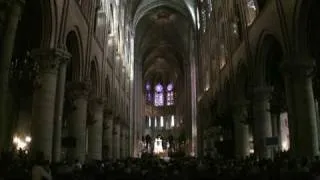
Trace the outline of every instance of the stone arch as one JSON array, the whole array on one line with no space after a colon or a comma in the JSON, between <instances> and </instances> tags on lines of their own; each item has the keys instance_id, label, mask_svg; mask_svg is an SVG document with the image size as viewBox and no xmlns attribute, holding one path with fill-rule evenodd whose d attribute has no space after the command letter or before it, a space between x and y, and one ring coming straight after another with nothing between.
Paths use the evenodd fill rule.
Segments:
<instances>
[{"instance_id":1,"label":"stone arch","mask_svg":"<svg viewBox=\"0 0 320 180\"><path fill-rule=\"evenodd\" d=\"M169 2L164 0L154 0L150 2L146 1L144 1L140 6L135 13L135 14L133 18L133 23L134 29L135 29L141 19L150 11L161 6L168 7L175 10L183 15L189 19L195 24L194 20L193 22L192 14L187 6L184 2L182 3L176 2L178 1L173 1Z\"/></svg>"},{"instance_id":2,"label":"stone arch","mask_svg":"<svg viewBox=\"0 0 320 180\"><path fill-rule=\"evenodd\" d=\"M97 60L95 57L90 63L90 73L91 89L91 94L89 94L93 97L96 97L100 95L99 90L100 85L99 84L99 70Z\"/></svg>"},{"instance_id":3,"label":"stone arch","mask_svg":"<svg viewBox=\"0 0 320 180\"><path fill-rule=\"evenodd\" d=\"M274 61L270 61L270 53L273 51L279 51L283 56L284 52L283 44L278 40L277 36L273 33L267 30L264 30L261 34L258 43L256 53L256 60L254 63L254 72L255 76L253 80L253 84L257 86L262 86L268 84L264 84L268 79L270 75L269 71L268 73L267 71L268 67L266 66L270 65L270 62L276 62ZM283 59L278 59L280 60L276 60L279 66L282 60Z\"/></svg>"},{"instance_id":4,"label":"stone arch","mask_svg":"<svg viewBox=\"0 0 320 180\"><path fill-rule=\"evenodd\" d=\"M58 25L57 16L57 8L56 1L52 0L50 0L44 1L40 0L40 4L42 8L42 29L43 31L42 36L41 47L54 47L56 44L57 39L56 37L58 30L58 28L57 23Z\"/></svg>"},{"instance_id":5,"label":"stone arch","mask_svg":"<svg viewBox=\"0 0 320 180\"><path fill-rule=\"evenodd\" d=\"M37 34L37 35L40 39L41 40L37 43L38 47L33 47L36 48L52 48L56 45L55 40L56 42L57 28L57 11L56 2L53 0L48 0L44 1L40 0L31 0L26 2L24 6L20 21L19 26L21 26L25 20L31 17L33 17L27 21L29 21L26 26L27 29L35 29L32 31L30 31L27 37L31 38L31 34Z\"/></svg>"},{"instance_id":6,"label":"stone arch","mask_svg":"<svg viewBox=\"0 0 320 180\"><path fill-rule=\"evenodd\" d=\"M67 34L66 39L66 45L67 49L71 54L72 55L70 63L68 64L67 73L67 82L76 81L82 80L81 79L81 74L80 76L81 68L81 54L82 50L80 40L77 32L73 31L71 31Z\"/></svg>"},{"instance_id":7,"label":"stone arch","mask_svg":"<svg viewBox=\"0 0 320 180\"><path fill-rule=\"evenodd\" d=\"M32 98L33 92L33 83L34 79L37 74L37 64L35 60L30 56L30 52L34 49L43 48L42 42L45 34L44 28L51 27L50 23L46 24L43 24L44 18L47 18L43 14L45 5L36 0L31 0L26 3L24 7L23 13L21 15L21 19L18 24L15 41L10 68L10 75L9 80L10 92L14 97L14 101L21 105L18 105L23 109L33 107L29 104ZM27 98L23 105L19 102L21 98Z\"/></svg>"},{"instance_id":8,"label":"stone arch","mask_svg":"<svg viewBox=\"0 0 320 180\"><path fill-rule=\"evenodd\" d=\"M305 30L308 29L309 17L309 13L312 7L312 4L316 2L318 0L298 0L295 5L294 9L293 24L292 28L293 30L293 40L295 51L299 51L299 53L308 53L308 46L309 48L308 39L308 31Z\"/></svg>"},{"instance_id":9,"label":"stone arch","mask_svg":"<svg viewBox=\"0 0 320 180\"><path fill-rule=\"evenodd\" d=\"M284 81L282 77L282 71L281 66L283 62L284 49L280 42L276 38L276 37L271 34L265 34L260 41L260 46L257 55L257 60L259 61L258 66L255 67L256 70L261 72L255 80L253 85L256 86L261 87L265 86L273 88L272 93L272 97L270 101L271 111L275 111L278 112L287 109L286 97L285 90Z\"/></svg>"}]
</instances>

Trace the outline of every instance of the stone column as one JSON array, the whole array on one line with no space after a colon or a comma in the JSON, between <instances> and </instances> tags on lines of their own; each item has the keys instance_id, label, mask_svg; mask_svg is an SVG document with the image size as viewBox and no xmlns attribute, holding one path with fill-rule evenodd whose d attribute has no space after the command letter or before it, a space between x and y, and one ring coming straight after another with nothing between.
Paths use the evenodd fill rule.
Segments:
<instances>
[{"instance_id":1,"label":"stone column","mask_svg":"<svg viewBox=\"0 0 320 180\"><path fill-rule=\"evenodd\" d=\"M120 133L120 158L123 159L125 158L125 126L124 128L123 124L121 124Z\"/></svg>"},{"instance_id":2,"label":"stone column","mask_svg":"<svg viewBox=\"0 0 320 180\"><path fill-rule=\"evenodd\" d=\"M280 148L281 150L281 131L280 126L281 128L280 119L280 113L277 113L275 112L271 114L272 128L272 136L277 138L278 140L278 144L275 148L275 151L279 151Z\"/></svg>"},{"instance_id":3,"label":"stone column","mask_svg":"<svg viewBox=\"0 0 320 180\"><path fill-rule=\"evenodd\" d=\"M319 151L318 134L315 106L312 83L312 78L314 70L314 64L307 60L301 59L305 62L289 62L285 64L286 76L288 77L286 79L287 83L291 83L292 89L292 105L288 107L293 109L290 111L294 117L292 124L293 130L290 130L290 133L293 133L294 142L289 144L294 144L293 149L295 155L302 156L313 156L318 155ZM291 119L288 120L291 121Z\"/></svg>"},{"instance_id":4,"label":"stone column","mask_svg":"<svg viewBox=\"0 0 320 180\"><path fill-rule=\"evenodd\" d=\"M90 121L88 129L88 156L89 160L102 160L102 148L103 128L103 100L102 98L98 98L93 100L90 103L90 108L89 108L93 115L92 119Z\"/></svg>"},{"instance_id":5,"label":"stone column","mask_svg":"<svg viewBox=\"0 0 320 180\"><path fill-rule=\"evenodd\" d=\"M69 149L70 151L69 150L68 154L72 161L73 160L78 160L83 163L85 161L86 151L86 124L87 116L88 96L90 84L87 82L71 82L68 86L68 92L73 102L74 109L70 116L69 125L69 136L75 138L76 144L75 148Z\"/></svg>"},{"instance_id":6,"label":"stone column","mask_svg":"<svg viewBox=\"0 0 320 180\"><path fill-rule=\"evenodd\" d=\"M33 156L37 153L44 153L46 159L51 161L52 153L53 128L54 122L54 113L56 92L57 80L57 75L59 66L62 59L66 59L70 58L70 54L63 50L59 49L39 49L33 51L32 55L37 61L39 65L39 74L35 81L35 87L33 96L32 123L32 137L33 139L31 149Z\"/></svg>"},{"instance_id":7,"label":"stone column","mask_svg":"<svg viewBox=\"0 0 320 180\"><path fill-rule=\"evenodd\" d=\"M1 42L0 57L0 76L1 80L0 87L0 150L9 148L10 138L9 125L7 111L7 101L9 81L9 70L16 37L16 33L22 10L24 4L24 0L12 0L9 5L10 11L8 17L5 31L3 35L3 41Z\"/></svg>"},{"instance_id":8,"label":"stone column","mask_svg":"<svg viewBox=\"0 0 320 180\"><path fill-rule=\"evenodd\" d=\"M120 157L120 139L121 141L120 136L120 126L119 119L117 118L115 118L113 124L114 122L113 131L113 159L119 159Z\"/></svg>"},{"instance_id":9,"label":"stone column","mask_svg":"<svg viewBox=\"0 0 320 180\"><path fill-rule=\"evenodd\" d=\"M65 59L67 60L61 62L60 65L58 76L57 86L55 107L54 122L53 142L52 158L53 162L60 162L61 158L61 149L62 129L62 125L63 109L65 93L66 73L68 59Z\"/></svg>"},{"instance_id":10,"label":"stone column","mask_svg":"<svg viewBox=\"0 0 320 180\"><path fill-rule=\"evenodd\" d=\"M129 157L129 133L128 128L126 128L125 133L125 141L124 139L125 143L125 157Z\"/></svg>"},{"instance_id":11,"label":"stone column","mask_svg":"<svg viewBox=\"0 0 320 180\"><path fill-rule=\"evenodd\" d=\"M113 156L113 123L113 119L112 115L111 110L105 110L104 114L103 137L103 148L105 152L104 153L104 158L107 159L111 160Z\"/></svg>"},{"instance_id":12,"label":"stone column","mask_svg":"<svg viewBox=\"0 0 320 180\"><path fill-rule=\"evenodd\" d=\"M248 101L244 100L234 103L233 111L234 127L235 153L235 157L240 158L244 158L249 155L249 149L249 126L247 123L247 109Z\"/></svg>"},{"instance_id":13,"label":"stone column","mask_svg":"<svg viewBox=\"0 0 320 180\"><path fill-rule=\"evenodd\" d=\"M319 109L319 105L318 100L315 100L315 106L316 116L317 126L318 134L320 129L320 124ZM318 143L320 143L320 138L318 135Z\"/></svg>"},{"instance_id":14,"label":"stone column","mask_svg":"<svg viewBox=\"0 0 320 180\"><path fill-rule=\"evenodd\" d=\"M254 100L253 104L254 110L254 146L255 152L259 158L271 158L272 153L272 149L267 147L265 143L266 138L272 137L272 126L271 122L270 105L269 101L271 96L272 88L270 87L258 87L254 89Z\"/></svg>"}]
</instances>

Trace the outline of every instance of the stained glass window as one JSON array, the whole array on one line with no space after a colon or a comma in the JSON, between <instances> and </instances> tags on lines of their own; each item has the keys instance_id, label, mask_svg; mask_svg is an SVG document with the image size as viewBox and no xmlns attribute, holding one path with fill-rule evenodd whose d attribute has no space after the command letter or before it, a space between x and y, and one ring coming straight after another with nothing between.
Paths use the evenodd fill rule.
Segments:
<instances>
[{"instance_id":1,"label":"stained glass window","mask_svg":"<svg viewBox=\"0 0 320 180\"><path fill-rule=\"evenodd\" d=\"M164 101L163 86L161 84L157 84L155 88L154 101L154 105L157 106L162 106L164 105Z\"/></svg>"},{"instance_id":2,"label":"stained glass window","mask_svg":"<svg viewBox=\"0 0 320 180\"><path fill-rule=\"evenodd\" d=\"M171 117L171 127L174 127L175 125L175 118L173 114Z\"/></svg>"},{"instance_id":3,"label":"stained glass window","mask_svg":"<svg viewBox=\"0 0 320 180\"><path fill-rule=\"evenodd\" d=\"M160 127L163 127L164 125L164 119L162 115L160 118Z\"/></svg>"},{"instance_id":4,"label":"stained glass window","mask_svg":"<svg viewBox=\"0 0 320 180\"><path fill-rule=\"evenodd\" d=\"M151 102L152 100L152 96L151 92L147 92L146 94L146 98L148 102Z\"/></svg>"},{"instance_id":5,"label":"stained glass window","mask_svg":"<svg viewBox=\"0 0 320 180\"><path fill-rule=\"evenodd\" d=\"M173 83L172 85L171 83L167 85L167 101L166 102L167 106L170 106L174 104L174 98Z\"/></svg>"},{"instance_id":6,"label":"stained glass window","mask_svg":"<svg viewBox=\"0 0 320 180\"><path fill-rule=\"evenodd\" d=\"M149 91L151 90L151 86L150 83L147 83L146 86L146 90Z\"/></svg>"},{"instance_id":7,"label":"stained glass window","mask_svg":"<svg viewBox=\"0 0 320 180\"><path fill-rule=\"evenodd\" d=\"M150 102L148 103L152 102L152 98L151 87L150 83L147 83L145 87L146 91L146 98L147 102Z\"/></svg>"}]
</instances>

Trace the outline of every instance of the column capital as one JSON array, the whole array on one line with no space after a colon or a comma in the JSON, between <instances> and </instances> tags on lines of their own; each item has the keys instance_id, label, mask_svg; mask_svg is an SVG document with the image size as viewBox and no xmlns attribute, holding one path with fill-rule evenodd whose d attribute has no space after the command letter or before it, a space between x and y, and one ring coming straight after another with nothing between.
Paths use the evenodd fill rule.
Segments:
<instances>
[{"instance_id":1,"label":"column capital","mask_svg":"<svg viewBox=\"0 0 320 180\"><path fill-rule=\"evenodd\" d=\"M260 87L255 87L253 90L254 96L254 100L256 101L260 101L269 100L271 97L271 95L273 91L273 87L269 86L258 86Z\"/></svg>"},{"instance_id":2,"label":"column capital","mask_svg":"<svg viewBox=\"0 0 320 180\"><path fill-rule=\"evenodd\" d=\"M104 116L107 117L112 117L113 113L111 109L109 108L105 108L104 111Z\"/></svg>"},{"instance_id":3,"label":"column capital","mask_svg":"<svg viewBox=\"0 0 320 180\"><path fill-rule=\"evenodd\" d=\"M121 120L119 115L118 115L114 117L114 124L119 124L120 125L121 124Z\"/></svg>"},{"instance_id":4,"label":"column capital","mask_svg":"<svg viewBox=\"0 0 320 180\"><path fill-rule=\"evenodd\" d=\"M290 77L305 78L312 77L315 73L316 72L316 68L315 61L311 60L307 60L303 61L304 60L294 61L287 61L289 60L285 61L281 64L281 68L284 74L287 75L292 76Z\"/></svg>"},{"instance_id":5,"label":"column capital","mask_svg":"<svg viewBox=\"0 0 320 180\"><path fill-rule=\"evenodd\" d=\"M71 98L76 99L81 97L88 98L88 97L90 90L90 82L86 81L82 82L77 81L79 82L69 82L71 83L67 84L68 94Z\"/></svg>"},{"instance_id":6,"label":"column capital","mask_svg":"<svg viewBox=\"0 0 320 180\"><path fill-rule=\"evenodd\" d=\"M56 73L59 67L61 62L65 62L69 60L71 58L71 54L65 50L64 49L54 48L50 48L48 49L35 49L31 51L31 57L35 59L39 65L40 69L40 72L52 73Z\"/></svg>"},{"instance_id":7,"label":"column capital","mask_svg":"<svg viewBox=\"0 0 320 180\"><path fill-rule=\"evenodd\" d=\"M232 105L232 109L233 117L235 121L240 121L241 123L245 123L247 119L248 115L247 106L249 105L249 101L244 99L240 99L242 100L236 100Z\"/></svg>"},{"instance_id":8,"label":"column capital","mask_svg":"<svg viewBox=\"0 0 320 180\"><path fill-rule=\"evenodd\" d=\"M103 107L105 99L102 97L93 97L95 98L91 98L89 101L89 103L95 106L99 106Z\"/></svg>"}]
</instances>

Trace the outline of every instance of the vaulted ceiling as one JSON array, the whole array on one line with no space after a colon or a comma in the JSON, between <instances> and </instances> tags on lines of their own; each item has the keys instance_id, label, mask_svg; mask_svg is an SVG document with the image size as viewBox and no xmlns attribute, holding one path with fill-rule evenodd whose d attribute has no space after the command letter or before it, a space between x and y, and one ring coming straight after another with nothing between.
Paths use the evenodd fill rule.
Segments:
<instances>
[{"instance_id":1,"label":"vaulted ceiling","mask_svg":"<svg viewBox=\"0 0 320 180\"><path fill-rule=\"evenodd\" d=\"M179 77L183 77L185 64L188 63L188 53L190 34L194 25L192 9L193 9L189 1L189 5L187 0L134 0L132 5L133 11L133 24L135 28L135 62L142 66L144 80L171 82L176 81Z\"/></svg>"}]
</instances>

